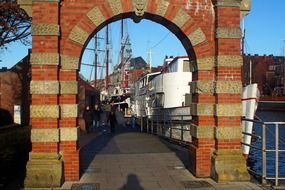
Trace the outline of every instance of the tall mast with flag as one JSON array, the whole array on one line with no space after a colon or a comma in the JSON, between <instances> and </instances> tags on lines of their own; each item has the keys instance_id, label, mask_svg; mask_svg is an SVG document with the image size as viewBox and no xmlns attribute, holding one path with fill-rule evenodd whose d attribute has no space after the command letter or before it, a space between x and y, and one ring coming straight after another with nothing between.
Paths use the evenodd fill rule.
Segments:
<instances>
[{"instance_id":1,"label":"tall mast with flag","mask_svg":"<svg viewBox=\"0 0 285 190\"><path fill-rule=\"evenodd\" d=\"M127 30L124 29L124 21L122 18L121 23L121 61L120 65L121 65L120 75L121 87L124 88L128 88L129 84L128 83L128 74L130 67L130 61L132 57L132 51L129 34L128 35Z\"/></svg>"},{"instance_id":2,"label":"tall mast with flag","mask_svg":"<svg viewBox=\"0 0 285 190\"><path fill-rule=\"evenodd\" d=\"M106 29L106 73L105 82L105 86L106 90L108 90L109 82L109 27L107 24Z\"/></svg>"},{"instance_id":3,"label":"tall mast with flag","mask_svg":"<svg viewBox=\"0 0 285 190\"><path fill-rule=\"evenodd\" d=\"M125 86L124 85L124 22L122 18L121 23L121 52L120 50L121 54L121 58L120 65L121 65L120 72L120 77L121 87Z\"/></svg>"}]
</instances>

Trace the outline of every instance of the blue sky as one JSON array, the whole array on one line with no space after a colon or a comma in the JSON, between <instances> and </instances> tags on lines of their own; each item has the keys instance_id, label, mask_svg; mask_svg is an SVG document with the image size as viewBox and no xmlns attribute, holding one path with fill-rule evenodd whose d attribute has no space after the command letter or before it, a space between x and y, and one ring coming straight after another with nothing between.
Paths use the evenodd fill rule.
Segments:
<instances>
[{"instance_id":1,"label":"blue sky","mask_svg":"<svg viewBox=\"0 0 285 190\"><path fill-rule=\"evenodd\" d=\"M168 55L177 56L186 55L186 52L180 41L176 37L176 36L163 26L159 24L153 22L149 20L143 20L138 24L133 23L132 19L126 19L124 26L130 36L130 41L132 45L133 57L142 56L148 64L148 54L150 47L152 50L152 62L153 66L161 65L165 56ZM118 21L110 24L111 44L111 60L110 69L119 62L120 40L120 31L121 23L122 22ZM89 50L85 50L82 61L84 63L93 63L94 57L94 52ZM89 66L82 65L80 73L81 71L89 79L92 74ZM105 40L99 40L99 49L105 49ZM104 28L97 34L101 37L105 38L106 29ZM99 55L99 61L101 65L104 58L104 52ZM88 48L94 48L94 39L89 42ZM102 75L101 69L98 70L98 76Z\"/></svg>"},{"instance_id":2,"label":"blue sky","mask_svg":"<svg viewBox=\"0 0 285 190\"><path fill-rule=\"evenodd\" d=\"M273 0L269 1L263 0L251 0L251 11L249 15L245 17L244 24L246 30L245 47L245 53L264 55L262 54L284 55L283 51L285 36L285 0ZM163 26L148 20L143 20L138 24L133 23L131 20L127 20L127 30L130 35L134 57L141 56L148 62L148 55L149 47L152 47L158 44L153 50L152 59L153 65L160 65L166 55L171 55L175 56L182 55L187 55L183 47L176 37ZM0 67L7 67L9 68L15 64L25 56L28 51L28 47L24 46L19 43L12 43L7 50L0 50ZM111 23L110 29L111 27L112 65L116 64L118 61L118 56L120 41L119 42L120 30L120 22ZM93 57L90 51L84 54L83 58L83 62L92 63ZM92 76L90 67L82 66L81 70L88 79ZM100 48L104 50L104 41L100 39ZM101 36L104 37L105 30L102 28ZM103 61L103 57L101 54L101 62ZM102 73L98 73L99 77Z\"/></svg>"},{"instance_id":3,"label":"blue sky","mask_svg":"<svg viewBox=\"0 0 285 190\"><path fill-rule=\"evenodd\" d=\"M263 54L283 55L284 57L284 53L283 49L284 47L285 33L285 0L269 0L271 1L263 0L251 0L252 5L251 6L251 11L249 15L245 17L246 41L246 53L257 54L263 55Z\"/></svg>"}]
</instances>

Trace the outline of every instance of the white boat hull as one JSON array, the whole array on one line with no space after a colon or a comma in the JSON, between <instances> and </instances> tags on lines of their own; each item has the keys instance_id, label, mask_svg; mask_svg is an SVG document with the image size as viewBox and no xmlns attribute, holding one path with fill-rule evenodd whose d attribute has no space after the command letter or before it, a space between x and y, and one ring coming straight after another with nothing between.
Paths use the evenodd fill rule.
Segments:
<instances>
[{"instance_id":1,"label":"white boat hull","mask_svg":"<svg viewBox=\"0 0 285 190\"><path fill-rule=\"evenodd\" d=\"M252 84L243 88L242 99L242 116L247 119L253 120L254 118L257 107L258 91L257 84ZM251 136L249 135L243 134L242 137L242 142L245 144L242 144L242 151L245 156L246 156L249 154L250 146L245 145L247 144L251 144ZM249 121L242 121L242 132L245 133L252 134L253 124L253 122Z\"/></svg>"}]
</instances>

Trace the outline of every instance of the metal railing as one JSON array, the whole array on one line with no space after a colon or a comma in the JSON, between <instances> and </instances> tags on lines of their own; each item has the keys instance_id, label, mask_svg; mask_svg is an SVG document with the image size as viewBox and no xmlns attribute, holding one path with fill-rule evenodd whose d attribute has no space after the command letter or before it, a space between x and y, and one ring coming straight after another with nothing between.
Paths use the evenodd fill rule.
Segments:
<instances>
[{"instance_id":1,"label":"metal railing","mask_svg":"<svg viewBox=\"0 0 285 190\"><path fill-rule=\"evenodd\" d=\"M164 114L149 115L147 118L146 132L149 133L160 136L184 145L189 145L189 142L191 142L190 125L192 124L189 118L192 116L186 115L170 115L166 114L162 113ZM178 139L177 135L177 131L181 131L179 132L180 134ZM185 136L188 137L188 139L185 139Z\"/></svg>"},{"instance_id":2,"label":"metal railing","mask_svg":"<svg viewBox=\"0 0 285 190\"><path fill-rule=\"evenodd\" d=\"M253 120L244 118L241 120L245 121L252 122L260 125L255 125L259 127L261 125L261 135L252 134L243 132L244 135L249 135L262 141L261 144L261 148L251 144L241 143L244 145L261 151L262 153L261 157L262 163L262 165L261 174L258 174L258 172L251 170L250 171L257 175L260 175L261 179L261 183L264 185L267 184L268 180L273 180L275 186L279 186L279 181L281 180L285 180L285 177L283 177L279 176L279 153L281 152L285 152L285 147L284 149L280 148L280 143L278 142L282 142L285 146L285 142L280 138L280 126L285 127L285 122L265 122L257 120ZM275 167L274 174L273 176L268 176L267 173L267 153L271 153L269 152L273 152L275 153L274 157L275 163L274 162ZM271 131L271 136L275 136L274 143L273 141L271 142L275 144L270 146L270 144L267 140L267 132L270 132L270 130L265 130L270 127L274 126L274 130L275 132L273 135ZM285 167L285 161L281 162Z\"/></svg>"}]
</instances>

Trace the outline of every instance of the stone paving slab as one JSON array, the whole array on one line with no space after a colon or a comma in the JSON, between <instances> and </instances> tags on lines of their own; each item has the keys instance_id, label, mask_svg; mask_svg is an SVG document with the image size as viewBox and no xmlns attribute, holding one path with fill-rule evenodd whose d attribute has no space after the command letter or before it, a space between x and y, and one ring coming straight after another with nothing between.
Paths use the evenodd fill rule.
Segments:
<instances>
[{"instance_id":1,"label":"stone paving slab","mask_svg":"<svg viewBox=\"0 0 285 190\"><path fill-rule=\"evenodd\" d=\"M188 151L184 150L180 147L174 147L167 142L162 140L156 136L139 132L125 127L119 127L116 135L110 135L108 130L97 131L97 135L91 134L92 138L89 137L81 144L85 146L81 148L81 167L82 175L80 181L75 183L100 183L100 190L158 190L187 190L191 189L198 190L227 189L231 190L240 189L262 189L255 184L249 182L239 183L230 183L218 184L210 178L196 178L187 170ZM198 188L193 188L185 187L185 184L191 184L190 181L194 184L209 184L209 186ZM70 189L73 183L71 182L65 182L61 189Z\"/></svg>"}]
</instances>

